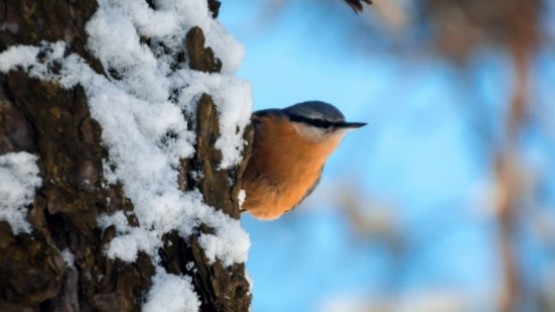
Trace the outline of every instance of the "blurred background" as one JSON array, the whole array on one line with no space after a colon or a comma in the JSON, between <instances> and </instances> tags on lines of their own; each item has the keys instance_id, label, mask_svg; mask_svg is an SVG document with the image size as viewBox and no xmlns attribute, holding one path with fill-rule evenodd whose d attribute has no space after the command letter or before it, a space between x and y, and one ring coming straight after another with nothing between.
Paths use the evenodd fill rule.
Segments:
<instances>
[{"instance_id":1,"label":"blurred background","mask_svg":"<svg viewBox=\"0 0 555 312\"><path fill-rule=\"evenodd\" d=\"M219 19L246 47L246 58L238 75L252 83L256 109L287 106L306 100L323 100L338 106L351 121L369 122L368 126L349 134L329 162L319 188L303 205L275 222L264 222L245 215L241 219L253 243L247 266L253 281L253 312L293 311L344 312L555 311L555 0L376 0L357 16L342 0L236 0L223 2Z\"/></svg>"}]
</instances>

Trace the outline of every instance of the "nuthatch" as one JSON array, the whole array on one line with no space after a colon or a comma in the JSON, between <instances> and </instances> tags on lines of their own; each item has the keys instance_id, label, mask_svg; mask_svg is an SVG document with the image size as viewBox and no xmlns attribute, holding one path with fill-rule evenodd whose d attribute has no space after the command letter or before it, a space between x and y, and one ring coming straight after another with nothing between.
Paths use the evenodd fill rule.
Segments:
<instances>
[{"instance_id":1,"label":"nuthatch","mask_svg":"<svg viewBox=\"0 0 555 312\"><path fill-rule=\"evenodd\" d=\"M343 114L335 107L330 104L318 101L308 101L291 106L284 109L270 109L254 112L251 118L254 128L254 137L251 157L248 163L243 176L243 188L246 193L246 198L242 206L243 211L248 211L254 216L261 219L275 219L294 208L312 192L318 183L326 161L349 129L358 128L367 124L346 122Z\"/></svg>"}]
</instances>

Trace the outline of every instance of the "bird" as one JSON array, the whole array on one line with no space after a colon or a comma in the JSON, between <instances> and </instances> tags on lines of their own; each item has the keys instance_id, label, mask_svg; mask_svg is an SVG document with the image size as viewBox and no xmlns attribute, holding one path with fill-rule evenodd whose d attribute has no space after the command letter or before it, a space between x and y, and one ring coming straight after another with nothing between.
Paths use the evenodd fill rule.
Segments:
<instances>
[{"instance_id":1,"label":"bird","mask_svg":"<svg viewBox=\"0 0 555 312\"><path fill-rule=\"evenodd\" d=\"M247 211L254 217L265 220L274 220L298 206L305 198L311 194L319 182L326 161L349 130L359 128L367 124L360 122L346 122L344 116L339 109L328 103L320 101L307 101L281 109L267 109L254 112L251 117L254 133L251 156L244 171L242 181L242 187L245 192L245 198L241 207L242 213Z\"/></svg>"}]
</instances>

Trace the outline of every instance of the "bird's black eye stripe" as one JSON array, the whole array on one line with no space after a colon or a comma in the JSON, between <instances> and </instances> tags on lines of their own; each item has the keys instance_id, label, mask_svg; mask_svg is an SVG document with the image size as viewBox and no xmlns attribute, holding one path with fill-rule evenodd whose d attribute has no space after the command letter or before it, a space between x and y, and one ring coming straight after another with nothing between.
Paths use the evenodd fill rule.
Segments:
<instances>
[{"instance_id":1,"label":"bird's black eye stripe","mask_svg":"<svg viewBox=\"0 0 555 312\"><path fill-rule=\"evenodd\" d=\"M297 115L288 115L289 119L294 122L299 122L308 124L314 126L318 128L324 128L328 129L330 128L334 128L344 123L342 122L332 122L320 119L312 119Z\"/></svg>"}]
</instances>

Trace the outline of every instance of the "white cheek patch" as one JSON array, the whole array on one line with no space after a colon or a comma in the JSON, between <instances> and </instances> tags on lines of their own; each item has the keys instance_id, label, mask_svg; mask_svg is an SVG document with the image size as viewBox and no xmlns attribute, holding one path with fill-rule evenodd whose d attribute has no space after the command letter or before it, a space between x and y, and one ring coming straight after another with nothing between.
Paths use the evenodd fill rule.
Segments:
<instances>
[{"instance_id":1,"label":"white cheek patch","mask_svg":"<svg viewBox=\"0 0 555 312\"><path fill-rule=\"evenodd\" d=\"M306 124L294 123L294 127L298 134L307 139L311 141L320 141L324 140L334 134L328 130L323 128L319 128L311 125Z\"/></svg>"}]
</instances>

